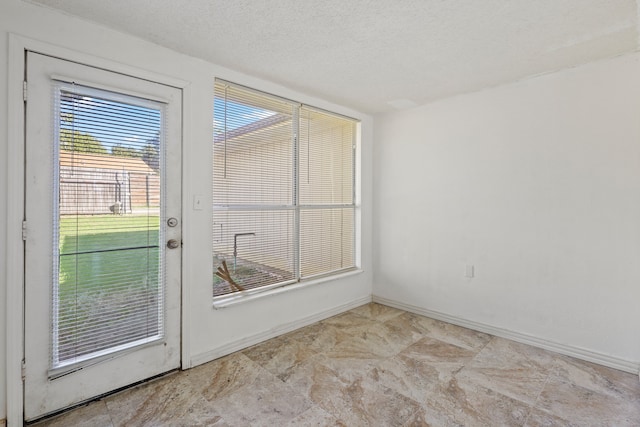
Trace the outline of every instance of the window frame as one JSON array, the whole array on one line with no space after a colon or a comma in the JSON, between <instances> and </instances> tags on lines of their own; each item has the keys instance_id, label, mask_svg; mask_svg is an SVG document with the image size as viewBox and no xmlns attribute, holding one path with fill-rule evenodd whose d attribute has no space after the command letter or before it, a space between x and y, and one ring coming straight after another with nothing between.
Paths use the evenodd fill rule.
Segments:
<instances>
[{"instance_id":1,"label":"window frame","mask_svg":"<svg viewBox=\"0 0 640 427\"><path fill-rule=\"evenodd\" d=\"M305 287L319 283L335 280L360 273L360 227L358 178L360 173L358 158L360 142L360 120L349 116L313 106L222 79L216 78L214 86L225 85L260 96L292 105L292 145L293 153L291 161L292 170L291 177L293 186L291 204L287 205L233 204L215 205L216 188L213 184L212 194L214 195L212 205L213 213L224 211L258 211L262 212L293 211L294 216L293 269L293 279L240 291L235 291L213 297L213 307L222 307L258 297ZM350 164L351 180L351 203L300 204L300 146L301 142L300 131L301 111L306 110L351 121L351 160ZM303 277L301 271L301 212L308 211L347 209L351 210L351 239L352 265L346 267L318 273ZM214 94L214 119L216 109L215 102L218 96ZM215 234L215 222L212 217L211 224ZM215 154L212 175L215 176ZM214 120L214 139L216 133Z\"/></svg>"}]
</instances>

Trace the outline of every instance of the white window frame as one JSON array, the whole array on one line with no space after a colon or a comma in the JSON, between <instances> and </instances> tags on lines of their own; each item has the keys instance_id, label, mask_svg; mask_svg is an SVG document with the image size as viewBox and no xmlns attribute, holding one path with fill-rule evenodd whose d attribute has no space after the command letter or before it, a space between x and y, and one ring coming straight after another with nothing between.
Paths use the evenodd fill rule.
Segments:
<instances>
[{"instance_id":1,"label":"white window frame","mask_svg":"<svg viewBox=\"0 0 640 427\"><path fill-rule=\"evenodd\" d=\"M281 100L294 106L292 129L294 140L293 148L294 154L292 160L293 171L292 175L294 192L292 204L287 206L277 205L213 205L213 211L234 210L273 211L294 211L294 279L255 288L240 292L233 292L213 297L213 308L221 308L241 302L302 288L320 283L346 278L361 272L360 265L360 221L358 185L360 181L359 159L360 147L360 120L349 116L298 102L293 100L242 85L216 78L216 84L223 84L235 87L259 95ZM299 201L300 195L298 183L300 177L298 172L299 162L298 158L300 139L298 134L300 113L303 107L319 112L353 121L354 127L352 145L352 192L351 203L345 204L301 205ZM353 238L352 242L353 260L353 265L345 268L325 272L301 278L300 265L301 260L300 241L300 211L305 211L325 209L346 209L352 209L353 221Z\"/></svg>"}]
</instances>

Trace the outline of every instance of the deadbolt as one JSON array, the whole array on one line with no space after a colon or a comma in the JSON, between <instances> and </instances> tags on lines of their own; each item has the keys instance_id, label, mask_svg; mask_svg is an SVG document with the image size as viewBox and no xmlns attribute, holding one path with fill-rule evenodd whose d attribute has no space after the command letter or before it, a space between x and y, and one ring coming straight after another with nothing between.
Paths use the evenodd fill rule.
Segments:
<instances>
[{"instance_id":1,"label":"deadbolt","mask_svg":"<svg viewBox=\"0 0 640 427\"><path fill-rule=\"evenodd\" d=\"M180 246L180 242L178 240L174 239L170 239L167 243L167 247L170 249L175 249L179 247Z\"/></svg>"},{"instance_id":2,"label":"deadbolt","mask_svg":"<svg viewBox=\"0 0 640 427\"><path fill-rule=\"evenodd\" d=\"M167 224L169 227L173 227L177 226L178 222L178 220L176 218L172 217L167 219Z\"/></svg>"}]
</instances>

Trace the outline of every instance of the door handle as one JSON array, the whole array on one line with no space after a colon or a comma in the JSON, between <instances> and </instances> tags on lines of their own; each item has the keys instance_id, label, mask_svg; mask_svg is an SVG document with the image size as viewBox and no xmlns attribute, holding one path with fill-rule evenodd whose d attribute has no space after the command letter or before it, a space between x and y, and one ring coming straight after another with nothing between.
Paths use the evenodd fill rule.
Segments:
<instances>
[{"instance_id":1,"label":"door handle","mask_svg":"<svg viewBox=\"0 0 640 427\"><path fill-rule=\"evenodd\" d=\"M175 249L179 247L180 247L180 243L178 240L174 239L171 239L167 241L167 247L170 249Z\"/></svg>"}]
</instances>

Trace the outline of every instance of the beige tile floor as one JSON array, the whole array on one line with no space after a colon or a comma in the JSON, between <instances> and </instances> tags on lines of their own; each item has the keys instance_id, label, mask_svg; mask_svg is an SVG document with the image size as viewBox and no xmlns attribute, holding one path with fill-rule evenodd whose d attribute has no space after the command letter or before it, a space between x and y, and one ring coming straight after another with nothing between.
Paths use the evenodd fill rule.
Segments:
<instances>
[{"instance_id":1,"label":"beige tile floor","mask_svg":"<svg viewBox=\"0 0 640 427\"><path fill-rule=\"evenodd\" d=\"M640 426L640 383L638 376L607 368L377 304L369 304L190 370L170 375L108 397L39 424L43 426L405 426Z\"/></svg>"}]
</instances>

